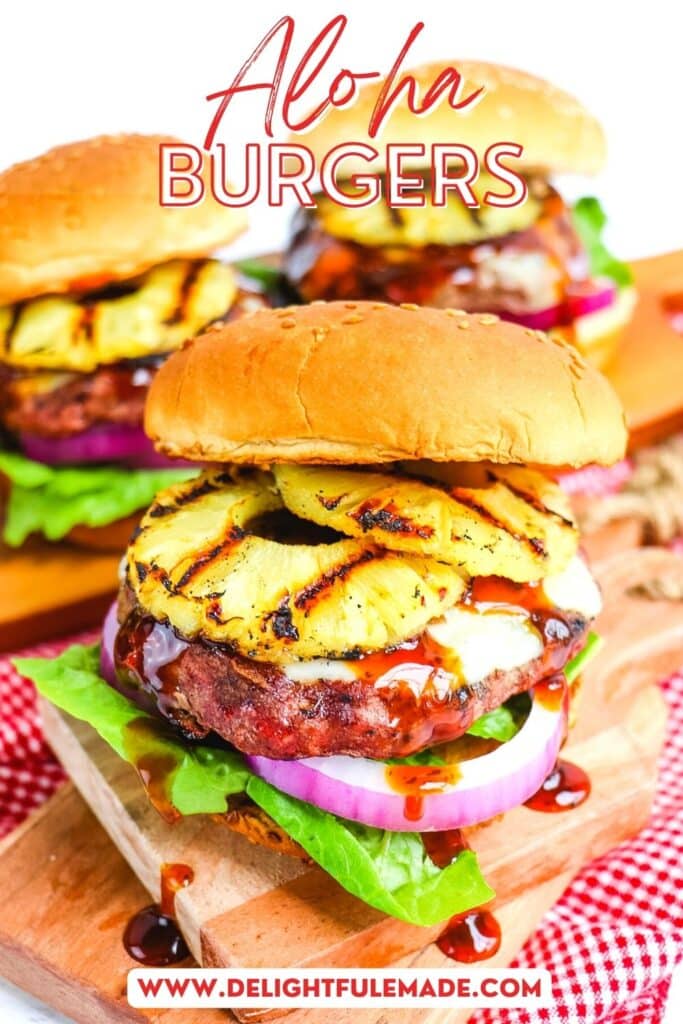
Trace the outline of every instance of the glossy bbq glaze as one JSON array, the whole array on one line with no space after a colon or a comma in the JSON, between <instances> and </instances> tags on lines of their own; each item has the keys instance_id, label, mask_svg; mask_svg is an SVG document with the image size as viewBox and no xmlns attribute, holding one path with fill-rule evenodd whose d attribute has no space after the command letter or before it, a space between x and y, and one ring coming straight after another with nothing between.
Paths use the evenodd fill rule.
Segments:
<instances>
[{"instance_id":1,"label":"glossy bbq glaze","mask_svg":"<svg viewBox=\"0 0 683 1024\"><path fill-rule=\"evenodd\" d=\"M388 784L395 792L405 797L404 811L407 821L419 821L423 814L424 799L430 795L445 791L447 787L456 783L462 775L457 764L437 765L409 765L388 765L385 769L385 777Z\"/></svg>"},{"instance_id":2,"label":"glossy bbq glaze","mask_svg":"<svg viewBox=\"0 0 683 1024\"><path fill-rule=\"evenodd\" d=\"M470 848L460 829L451 829L439 832L426 832L419 834L425 850L430 860L438 867L442 869L447 867L464 851Z\"/></svg>"},{"instance_id":3,"label":"glossy bbq glaze","mask_svg":"<svg viewBox=\"0 0 683 1024\"><path fill-rule=\"evenodd\" d=\"M392 649L360 657L346 656L337 679L327 667L320 678L291 679L285 667L247 658L216 642L182 639L169 626L156 622L131 601L127 616L116 637L114 653L119 690L147 710L158 711L189 739L203 739L213 733L246 753L285 759L344 753L384 760L404 757L462 736L477 717L505 702L509 697L537 686L545 677L558 673L583 644L589 622L581 614L564 612L547 601L542 587L490 577L474 580L460 608L475 614L489 614L480 604L515 605L528 611L527 628L536 630L544 646L540 655L519 668L492 673L483 680L467 684L457 653L436 643L427 632Z\"/></svg>"},{"instance_id":4,"label":"glossy bbq glaze","mask_svg":"<svg viewBox=\"0 0 683 1024\"><path fill-rule=\"evenodd\" d=\"M124 932L123 944L129 956L145 966L162 967L181 962L189 957L189 950L175 920L175 894L194 880L194 872L189 866L181 863L162 864L161 873L161 902L144 907L130 919Z\"/></svg>"},{"instance_id":5,"label":"glossy bbq glaze","mask_svg":"<svg viewBox=\"0 0 683 1024\"><path fill-rule=\"evenodd\" d=\"M549 601L545 594L542 583L516 583L501 577L477 577L472 580L465 601L478 604L485 603L517 605L528 612L530 622L540 634L543 645L543 677L561 672L568 660L567 647L572 635L572 618L570 614L560 609Z\"/></svg>"},{"instance_id":6,"label":"glossy bbq glaze","mask_svg":"<svg viewBox=\"0 0 683 1024\"><path fill-rule=\"evenodd\" d=\"M317 299L384 300L393 303L411 303L441 307L454 306L472 312L495 312L504 317L507 310L519 314L530 311L529 297L516 281L503 288L484 285L477 272L480 263L498 254L512 255L537 254L546 262L555 297L545 305L561 304L570 286L587 280L589 273L586 255L565 203L553 189L549 188L540 217L536 222L524 230L468 244L426 244L417 248L404 245L372 246L329 234L311 211L302 211L297 218L295 234L284 260L284 269L289 281L308 302ZM571 324L569 304L562 321Z\"/></svg>"},{"instance_id":7,"label":"glossy bbq glaze","mask_svg":"<svg viewBox=\"0 0 683 1024\"><path fill-rule=\"evenodd\" d=\"M530 809L546 813L556 813L570 810L580 805L589 797L591 790L590 778L582 768L564 759L559 759L553 769L540 788L525 804Z\"/></svg>"},{"instance_id":8,"label":"glossy bbq glaze","mask_svg":"<svg viewBox=\"0 0 683 1024\"><path fill-rule=\"evenodd\" d=\"M449 958L462 963L474 963L491 958L499 951L502 937L500 924L490 911L479 909L452 918L445 929L436 941L437 948Z\"/></svg>"}]
</instances>

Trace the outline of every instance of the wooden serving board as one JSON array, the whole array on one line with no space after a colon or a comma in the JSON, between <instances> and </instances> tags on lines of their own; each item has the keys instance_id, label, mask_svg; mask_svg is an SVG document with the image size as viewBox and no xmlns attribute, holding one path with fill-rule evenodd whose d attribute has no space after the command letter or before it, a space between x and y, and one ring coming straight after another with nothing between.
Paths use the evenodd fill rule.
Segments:
<instances>
[{"instance_id":1,"label":"wooden serving board","mask_svg":"<svg viewBox=\"0 0 683 1024\"><path fill-rule=\"evenodd\" d=\"M140 1011L129 1006L125 998L127 971L135 965L124 951L120 935L131 916L149 902L149 896L70 782L0 845L0 876L3 888L3 913L0 919L0 975L82 1024L223 1024L229 1019L220 1011ZM512 959L545 912L556 901L570 879L569 872L530 889L514 901L496 903L496 913L504 934L500 951L488 964L501 967ZM404 961L405 966L454 966L432 945ZM425 1024L459 1024L470 1013L445 1015L435 1010L420 1015L411 1010L408 1020ZM290 1015L287 1024L333 1024L322 1010ZM354 1011L353 1020L360 1024L378 1024L377 1013ZM350 1022L350 1012L334 1011L334 1024ZM407 1016L394 1010L382 1016L398 1024Z\"/></svg>"},{"instance_id":2,"label":"wooden serving board","mask_svg":"<svg viewBox=\"0 0 683 1024\"><path fill-rule=\"evenodd\" d=\"M389 919L344 892L323 872L249 844L216 821L189 818L170 828L152 810L134 771L118 759L88 727L45 707L46 733L89 804L146 889L158 899L161 863L182 862L194 868L195 881L177 896L177 916L196 960L206 965L283 966L312 965L384 965L403 959L405 963L446 964L431 942L440 929L422 929ZM683 603L652 602L632 594L638 583L663 574L683 573L683 560L655 548L610 558L597 567L608 609L600 626L608 644L585 675L583 714L567 748L567 756L588 770L594 786L589 801L565 815L541 815L522 807L486 826L470 830L468 838L498 896L497 911L507 935L498 963L508 962L569 879L584 864L639 829L648 818L665 718L663 700L651 683L683 662ZM128 961L120 940L127 916L146 902L140 887L72 791L65 790L0 853L0 883L5 911L0 922L0 971L83 1021L97 1021L92 1006L107 1008L102 1020L141 1020L122 999L123 979ZM455 1024L463 1015L396 1011L390 1019ZM291 1024L326 1020L324 1013L294 1013ZM379 1014L354 1012L354 1019L379 1024ZM57 980L51 989L43 984L46 973ZM246 1020L259 1016L253 1011L239 1015ZM335 1013L334 1021L346 1021L347 1015Z\"/></svg>"},{"instance_id":3,"label":"wooden serving board","mask_svg":"<svg viewBox=\"0 0 683 1024\"><path fill-rule=\"evenodd\" d=\"M45 541L33 540L16 550L0 545L0 651L13 650L100 624L118 586L117 570L121 555L107 552L84 551L68 544L51 544Z\"/></svg>"},{"instance_id":4,"label":"wooden serving board","mask_svg":"<svg viewBox=\"0 0 683 1024\"><path fill-rule=\"evenodd\" d=\"M683 427L683 250L632 262L638 296L638 301L632 321L625 331L616 354L604 371L613 384L624 406L631 435L631 449L653 443Z\"/></svg>"}]
</instances>

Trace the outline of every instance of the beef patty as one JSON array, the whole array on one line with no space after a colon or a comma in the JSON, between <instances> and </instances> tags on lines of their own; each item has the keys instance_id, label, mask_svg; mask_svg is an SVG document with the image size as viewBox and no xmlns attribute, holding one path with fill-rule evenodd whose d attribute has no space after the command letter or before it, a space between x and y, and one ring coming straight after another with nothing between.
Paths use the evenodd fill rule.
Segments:
<instances>
[{"instance_id":1,"label":"beef patty","mask_svg":"<svg viewBox=\"0 0 683 1024\"><path fill-rule=\"evenodd\" d=\"M26 371L6 370L0 379L0 406L3 424L11 432L33 434L47 438L65 438L95 427L107 425L142 426L146 394L154 373L163 360L162 356L99 366L93 373L70 373L55 371ZM221 322L227 322L271 305L268 295L240 287L231 307Z\"/></svg>"},{"instance_id":2,"label":"beef patty","mask_svg":"<svg viewBox=\"0 0 683 1024\"><path fill-rule=\"evenodd\" d=\"M554 305L562 301L565 289L571 281L587 279L588 270L585 252L572 223L570 213L556 193L546 202L546 212L528 229L474 244L454 245L429 244L418 248L403 246L368 246L327 233L311 210L298 211L293 239L285 255L283 268L289 282L306 301L355 299L378 300L457 308L472 312L524 313Z\"/></svg>"},{"instance_id":3,"label":"beef patty","mask_svg":"<svg viewBox=\"0 0 683 1024\"><path fill-rule=\"evenodd\" d=\"M418 694L409 685L396 683L379 687L361 678L353 680L318 679L304 682L291 680L279 666L250 659L212 642L184 640L131 604L129 594L122 603L123 621L115 644L115 661L121 688L148 709L151 699L158 710L192 740L216 736L245 753L280 759L289 759L342 754L381 759L406 756L433 745L457 738L481 715L561 669L584 643L589 622L576 613L549 614L543 624L544 653L521 668L494 672L479 683L455 686L446 692L428 682Z\"/></svg>"},{"instance_id":4,"label":"beef patty","mask_svg":"<svg viewBox=\"0 0 683 1024\"><path fill-rule=\"evenodd\" d=\"M63 438L77 434L95 426L109 424L137 426L142 424L144 406L147 390L155 369L153 365L129 364L102 366L90 374L13 373L6 376L1 391L0 405L5 426L13 432L33 434L48 438Z\"/></svg>"}]
</instances>

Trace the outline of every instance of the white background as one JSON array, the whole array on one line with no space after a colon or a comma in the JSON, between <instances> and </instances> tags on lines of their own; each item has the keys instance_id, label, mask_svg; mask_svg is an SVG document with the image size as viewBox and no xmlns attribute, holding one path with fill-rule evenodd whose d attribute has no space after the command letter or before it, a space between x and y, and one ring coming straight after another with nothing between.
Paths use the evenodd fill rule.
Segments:
<instances>
[{"instance_id":1,"label":"white background","mask_svg":"<svg viewBox=\"0 0 683 1024\"><path fill-rule=\"evenodd\" d=\"M599 194L610 216L609 241L621 257L635 257L681 247L683 243L683 191L679 183L683 163L681 27L673 0L650 0L643 4L574 0L448 0L419 4L357 0L335 3L307 0L280 4L251 0L115 0L111 3L27 0L0 5L0 165L6 166L56 144L104 132L129 131L170 132L200 144L213 109L204 96L227 86L237 69L267 28L284 13L296 15L297 27L290 67L326 20L341 11L351 18L339 53L339 65L358 70L388 70L410 27L419 19L427 25L411 56L412 62L473 57L519 66L549 79L577 95L604 122L609 146L609 165L596 180L561 182L567 195ZM234 250L243 253L277 248L285 237L286 215L256 206L251 213L252 231ZM261 138L263 100L234 102L223 140L237 144ZM0 1019L5 1024L25 1024L49 1019L15 991L0 982ZM672 1022L681 998L680 992L669 1008Z\"/></svg>"},{"instance_id":2,"label":"white background","mask_svg":"<svg viewBox=\"0 0 683 1024\"><path fill-rule=\"evenodd\" d=\"M683 190L679 185L683 156L680 102L683 94L682 28L674 0L649 0L641 4L611 0L475 0L412 3L371 0L292 0L281 3L259 0L125 0L106 2L24 0L0 5L0 34L0 164L5 165L59 143L107 131L169 131L200 145L214 108L204 97L227 86L264 32L283 14L294 14L297 23L290 68L326 20L340 11L351 19L340 47L339 66L388 71L411 26L420 19L427 24L412 53L415 62L463 57L485 58L530 70L577 94L604 123L609 143L609 165L597 179L562 183L567 194L597 193L610 213L610 243L625 258L678 248L683 242ZM252 233L238 243L240 253L277 248L284 236L287 215L261 206L252 210ZM222 141L239 143L261 137L264 99L238 99L233 103ZM266 68L273 67L269 50Z\"/></svg>"}]
</instances>

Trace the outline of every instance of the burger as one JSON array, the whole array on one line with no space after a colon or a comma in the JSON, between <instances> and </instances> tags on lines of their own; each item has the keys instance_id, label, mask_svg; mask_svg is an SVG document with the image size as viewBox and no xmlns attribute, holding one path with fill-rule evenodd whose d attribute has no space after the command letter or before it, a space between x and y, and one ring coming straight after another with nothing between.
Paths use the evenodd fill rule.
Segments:
<instances>
[{"instance_id":1,"label":"burger","mask_svg":"<svg viewBox=\"0 0 683 1024\"><path fill-rule=\"evenodd\" d=\"M468 94L483 85L483 97L472 110L455 112L445 103L418 119L403 105L394 109L380 138L367 138L367 125L381 85L366 85L352 107L332 110L305 138L317 162L342 138L367 142L378 151L377 168L385 165L388 145L420 142L430 154L432 145L453 142L468 145L479 158L480 174L471 187L480 207L467 207L457 192L448 191L446 207L432 206L430 172L416 156L404 160L402 165L423 180L422 189L411 188L411 195L425 194L424 207L391 207L385 198L373 205L345 207L321 192L316 207L298 210L283 265L287 279L305 301L364 299L460 308L470 312L495 312L504 319L537 329L550 330L573 343L598 366L605 364L633 310L634 298L629 268L611 256L600 238L606 218L597 200L586 196L571 209L549 180L555 173L593 174L605 163L605 141L600 125L574 98L532 75L485 62L458 61ZM490 146L507 139L524 146L520 159L507 158L508 166L524 177L528 191L526 201L509 209L484 204L485 193L510 190L485 170L485 154ZM375 163L347 156L343 165L349 179L341 190L353 195L355 175L375 170ZM435 80L440 67L427 65L414 72L422 95Z\"/></svg>"},{"instance_id":2,"label":"burger","mask_svg":"<svg viewBox=\"0 0 683 1024\"><path fill-rule=\"evenodd\" d=\"M167 359L150 386L145 429L161 453L208 464L200 475L158 493L127 549L119 598L105 624L101 648L73 647L56 659L18 662L48 700L92 725L140 774L154 803L167 818L199 813L216 815L257 842L316 861L344 887L379 910L419 925L432 925L492 898L475 856L454 830L477 825L529 800L552 771L574 709L577 675L596 642L591 628L602 604L599 589L583 556L567 499L553 478L557 470L621 458L627 441L621 408L610 386L571 346L488 315L350 301L262 311L197 338Z\"/></svg>"},{"instance_id":3,"label":"burger","mask_svg":"<svg viewBox=\"0 0 683 1024\"><path fill-rule=\"evenodd\" d=\"M142 420L146 392L160 362L185 340L213 321L235 315L263 299L240 290L234 269L208 255L242 231L246 224L240 211L228 210L209 200L193 208L162 209L158 202L158 159L160 136L123 135L96 138L55 148L34 160L12 166L0 175L0 424L5 435L0 470L8 490L4 540L19 546L30 533L41 532L53 540L66 536L120 550L131 532L128 516L147 506L158 489L189 474L156 455L143 433Z\"/></svg>"}]
</instances>

